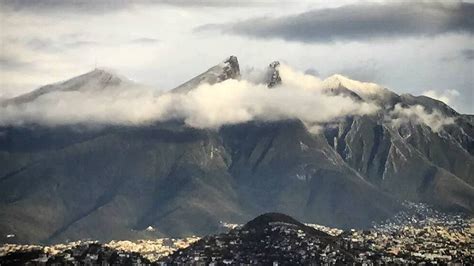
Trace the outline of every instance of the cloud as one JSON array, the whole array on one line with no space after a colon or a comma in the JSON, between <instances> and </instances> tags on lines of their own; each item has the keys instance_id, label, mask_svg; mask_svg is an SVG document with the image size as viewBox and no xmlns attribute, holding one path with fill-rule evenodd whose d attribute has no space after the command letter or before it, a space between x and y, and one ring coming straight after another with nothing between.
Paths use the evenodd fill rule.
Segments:
<instances>
[{"instance_id":1,"label":"cloud","mask_svg":"<svg viewBox=\"0 0 474 266\"><path fill-rule=\"evenodd\" d=\"M386 118L392 126L397 127L408 123L423 124L427 125L434 132L438 132L446 125L452 124L455 122L454 118L445 116L435 109L432 113L428 113L424 107L420 105L416 105L407 107L404 107L400 104L396 104L393 110L389 114Z\"/></svg>"},{"instance_id":2,"label":"cloud","mask_svg":"<svg viewBox=\"0 0 474 266\"><path fill-rule=\"evenodd\" d=\"M268 4L261 1L241 0L240 1L236 0L0 0L0 9L17 12L18 11L35 12L52 13L56 12L93 13L97 14L114 12L122 10L131 9L143 5L156 5L158 4L185 7L218 7L259 5Z\"/></svg>"},{"instance_id":3,"label":"cloud","mask_svg":"<svg viewBox=\"0 0 474 266\"><path fill-rule=\"evenodd\" d=\"M314 68L309 68L303 72L307 75L313 75L311 76L319 77L320 75L320 73Z\"/></svg>"},{"instance_id":4,"label":"cloud","mask_svg":"<svg viewBox=\"0 0 474 266\"><path fill-rule=\"evenodd\" d=\"M268 121L273 121L285 119L300 119L314 128L319 124L349 115L360 115L371 114L377 111L378 107L372 103L356 102L347 97L326 95L321 88L321 81L316 77L297 72L284 65L281 73L284 83L276 89L268 89L265 84L258 84L245 80L228 80L214 85L204 84L186 94L174 94L170 93L158 94L153 89L138 87L114 87L109 89L89 88L78 91L58 91L44 95L29 103L15 105L11 104L0 107L0 125L22 125L36 123L52 126L66 124L114 124L137 125L173 119L183 120L188 126L198 128L218 128L223 125L234 124L255 120Z\"/></svg>"},{"instance_id":5,"label":"cloud","mask_svg":"<svg viewBox=\"0 0 474 266\"><path fill-rule=\"evenodd\" d=\"M15 11L42 12L62 12L66 11L81 12L90 12L105 13L123 9L132 6L132 1L124 0L111 1L109 0L97 0L93 1L85 0L76 0L72 1L68 0L65 1L61 0L39 0L35 1L27 0L2 0L0 3L0 7L2 10Z\"/></svg>"},{"instance_id":6,"label":"cloud","mask_svg":"<svg viewBox=\"0 0 474 266\"><path fill-rule=\"evenodd\" d=\"M75 49L85 47L97 46L101 43L94 41L85 40L63 41L57 41L59 40L54 41L50 39L42 38L34 38L26 42L26 46L30 48L34 51L46 52L51 53L56 53L64 51L66 49Z\"/></svg>"},{"instance_id":7,"label":"cloud","mask_svg":"<svg viewBox=\"0 0 474 266\"><path fill-rule=\"evenodd\" d=\"M359 60L353 65L345 66L341 67L334 72L336 72L349 77L356 80L365 81L377 82L379 80L379 76L381 76L381 68L377 61L370 59L362 59L364 60Z\"/></svg>"},{"instance_id":8,"label":"cloud","mask_svg":"<svg viewBox=\"0 0 474 266\"><path fill-rule=\"evenodd\" d=\"M462 58L464 58L466 60L474 60L474 49L463 49L460 54L461 54Z\"/></svg>"},{"instance_id":9,"label":"cloud","mask_svg":"<svg viewBox=\"0 0 474 266\"><path fill-rule=\"evenodd\" d=\"M336 74L331 76L324 80L323 86L327 88L336 88L341 85L347 88L356 93L360 96L364 98L364 96L377 95L383 95L388 93L388 90L379 85L375 83L367 82L363 82L355 80L350 79L340 74Z\"/></svg>"},{"instance_id":10,"label":"cloud","mask_svg":"<svg viewBox=\"0 0 474 266\"><path fill-rule=\"evenodd\" d=\"M441 92L440 92L433 90L429 90L422 93L422 95L424 95L437 100L444 102L444 103L449 105L450 104L460 95L459 91L452 89L450 90L445 90Z\"/></svg>"},{"instance_id":11,"label":"cloud","mask_svg":"<svg viewBox=\"0 0 474 266\"><path fill-rule=\"evenodd\" d=\"M471 63L468 61L470 61L474 60L474 49L470 48L466 48L455 52L455 54L447 55L440 58L440 59L443 63L452 61L459 60L467 61L467 63Z\"/></svg>"},{"instance_id":12,"label":"cloud","mask_svg":"<svg viewBox=\"0 0 474 266\"><path fill-rule=\"evenodd\" d=\"M160 40L152 38L142 37L144 38L139 38L131 40L130 43L137 44L155 44L159 42L160 42Z\"/></svg>"},{"instance_id":13,"label":"cloud","mask_svg":"<svg viewBox=\"0 0 474 266\"><path fill-rule=\"evenodd\" d=\"M26 62L18 58L13 56L10 54L6 54L2 53L1 55L0 53L0 69L4 70L5 69L23 69L28 67L32 65L30 64L32 63Z\"/></svg>"},{"instance_id":14,"label":"cloud","mask_svg":"<svg viewBox=\"0 0 474 266\"><path fill-rule=\"evenodd\" d=\"M116 45L126 45L130 44L132 45L137 44L142 45L151 44L155 44L160 42L160 40L153 38L146 37L136 38L119 42L108 42L104 40L99 42L86 39L79 37L72 38L70 37L66 40L59 38L54 39L48 38L35 37L35 38L28 39L23 41L25 46L30 49L34 51L52 53L56 53L63 52L69 49L92 48L103 47L112 47Z\"/></svg>"},{"instance_id":15,"label":"cloud","mask_svg":"<svg viewBox=\"0 0 474 266\"><path fill-rule=\"evenodd\" d=\"M279 17L266 17L251 19L229 24L209 24L196 28L197 32L212 29L217 29L227 33L239 34L256 38L275 38L308 43L315 42L329 42L347 40L362 40L386 38L432 36L453 32L466 33L472 35L474 31L474 3L454 3L424 2L412 3L395 1L387 4L366 4L350 5L333 8L319 9L289 16Z\"/></svg>"}]
</instances>

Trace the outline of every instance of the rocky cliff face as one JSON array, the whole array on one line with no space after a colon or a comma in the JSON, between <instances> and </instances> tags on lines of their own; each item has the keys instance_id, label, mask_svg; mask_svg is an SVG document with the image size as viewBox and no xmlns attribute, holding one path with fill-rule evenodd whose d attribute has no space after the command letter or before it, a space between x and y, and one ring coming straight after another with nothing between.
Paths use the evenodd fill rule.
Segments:
<instances>
[{"instance_id":1,"label":"rocky cliff face","mask_svg":"<svg viewBox=\"0 0 474 266\"><path fill-rule=\"evenodd\" d=\"M376 116L349 117L325 128L325 136L345 162L362 175L370 182L383 190L404 200L428 202L444 209L458 209L470 212L474 210L473 186L474 160L471 148L473 141L472 125L445 104L426 97L419 98L409 95L404 95L385 98L384 107ZM443 116L451 118L453 122L437 132L424 123L407 122L396 127L392 125L393 121L387 118L389 113L398 105L402 105L408 108L412 106L421 106L431 112L440 112Z\"/></svg>"},{"instance_id":2,"label":"rocky cliff face","mask_svg":"<svg viewBox=\"0 0 474 266\"><path fill-rule=\"evenodd\" d=\"M275 62L270 63L268 67L266 81L268 88L272 88L281 84L282 82L279 72L278 68L280 64L278 61L273 61Z\"/></svg>"}]
</instances>

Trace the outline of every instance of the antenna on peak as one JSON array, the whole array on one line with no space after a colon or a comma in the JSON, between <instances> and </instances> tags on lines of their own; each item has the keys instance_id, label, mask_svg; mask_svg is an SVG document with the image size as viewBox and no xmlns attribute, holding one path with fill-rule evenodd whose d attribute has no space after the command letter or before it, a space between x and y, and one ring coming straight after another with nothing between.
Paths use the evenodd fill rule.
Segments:
<instances>
[{"instance_id":1,"label":"antenna on peak","mask_svg":"<svg viewBox=\"0 0 474 266\"><path fill-rule=\"evenodd\" d=\"M94 70L97 70L97 59L95 56L94 65Z\"/></svg>"}]
</instances>

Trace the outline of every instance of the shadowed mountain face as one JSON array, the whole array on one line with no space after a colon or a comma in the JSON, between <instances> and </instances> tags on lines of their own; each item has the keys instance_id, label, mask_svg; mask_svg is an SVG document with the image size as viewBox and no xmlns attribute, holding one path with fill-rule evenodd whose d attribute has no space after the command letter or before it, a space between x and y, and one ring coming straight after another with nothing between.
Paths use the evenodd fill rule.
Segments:
<instances>
[{"instance_id":1,"label":"shadowed mountain face","mask_svg":"<svg viewBox=\"0 0 474 266\"><path fill-rule=\"evenodd\" d=\"M422 100L414 102L428 109L441 111L444 115L456 118L454 123L446 126L441 132L435 132L429 127L421 123L408 122L397 128L392 127L382 118L374 116L351 117L325 129L325 135L328 141L349 166L356 170L370 182L382 190L401 199L418 202L427 202L445 210L460 210L472 213L474 209L474 159L472 151L473 139L473 125L461 115L456 115L455 111L442 103L424 96ZM398 103L411 105L410 101L418 97L402 95ZM406 97L411 100L405 102Z\"/></svg>"},{"instance_id":2,"label":"shadowed mountain face","mask_svg":"<svg viewBox=\"0 0 474 266\"><path fill-rule=\"evenodd\" d=\"M0 242L59 242L67 240L91 238L100 240L127 239L212 233L219 230L219 221L242 223L264 212L275 211L286 213L302 221L346 228L370 226L371 222L386 219L401 209L400 200L422 201L443 209L472 213L474 209L473 168L474 128L470 118L457 113L442 103L427 97L399 96L385 89L375 94L361 94L359 83L335 76L325 83L328 94L345 94L358 101L374 101L385 107L375 115L347 117L324 125L321 133L311 133L299 119L268 122L253 121L243 124L224 126L217 130L187 128L180 120L139 126L104 126L92 129L78 126L62 126L50 127L37 125L0 127ZM95 88L112 89L124 82L121 78L100 69L60 84L50 85L11 100L6 104L24 104L53 90L81 90L93 83ZM422 123L407 122L398 127L392 127L385 116L396 109L397 104L408 106L420 105L431 111L435 110L456 119L437 133ZM202 83L214 83L241 76L236 57L231 58L175 89L173 93L186 93ZM269 71L273 89L277 90L281 82L277 64L272 63ZM15 238L5 238L13 233ZM151 225L155 230L146 230Z\"/></svg>"},{"instance_id":3,"label":"shadowed mountain face","mask_svg":"<svg viewBox=\"0 0 474 266\"><path fill-rule=\"evenodd\" d=\"M166 235L177 236L218 231L219 221L242 222L266 210L281 210L308 221L347 227L361 227L370 224L371 219L384 219L399 209L396 202L356 175L331 149L322 137L313 137L299 121L284 121L270 124L254 123L224 128L218 132L184 128L179 124L163 124L140 128L128 127L109 128L85 135L70 128L38 129L19 133L8 130L8 145L2 144L2 165L7 165L7 169L2 169L1 208L2 235L14 233L21 241L55 242L81 238L108 239L123 239ZM27 146L16 138L33 139L42 146ZM145 231L148 226L156 228L156 232Z\"/></svg>"}]
</instances>

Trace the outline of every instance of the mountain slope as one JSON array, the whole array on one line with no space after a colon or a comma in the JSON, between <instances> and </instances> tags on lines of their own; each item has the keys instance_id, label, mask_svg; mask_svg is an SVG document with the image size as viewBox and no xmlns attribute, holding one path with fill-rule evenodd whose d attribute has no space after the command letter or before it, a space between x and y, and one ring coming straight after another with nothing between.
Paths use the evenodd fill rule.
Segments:
<instances>
[{"instance_id":1,"label":"mountain slope","mask_svg":"<svg viewBox=\"0 0 474 266\"><path fill-rule=\"evenodd\" d=\"M227 128L217 132L189 129L184 129L179 125L157 125L144 128L109 128L85 140L79 140L60 148L44 147L39 151L15 151L17 147L9 147L3 150L5 157L26 163L19 169L13 169L2 177L0 212L1 235L15 234L20 242L58 242L70 239L91 238L105 240L120 238L136 238L166 235L173 236L210 233L218 229L219 221L241 222L266 210L284 210L305 220L343 226L366 226L373 219L383 219L398 210L397 203L362 180L340 161L324 154L327 150L318 150L317 143L299 122L281 122L273 124L248 125L245 129L251 131L261 130L261 136L241 154L237 155L239 147L249 146L248 138L239 139L231 137L240 132L239 128ZM270 149L261 148L268 132L275 132ZM57 129L44 135L54 139L56 134L67 134ZM151 233L144 230L149 226L156 228L156 232ZM287 142L290 135L297 137L293 141ZM342 196L351 200L339 201Z\"/></svg>"},{"instance_id":2,"label":"mountain slope","mask_svg":"<svg viewBox=\"0 0 474 266\"><path fill-rule=\"evenodd\" d=\"M337 223L337 226L347 228L353 226L357 227L369 224L371 219L380 219L389 215L398 208L395 202L364 180L354 171L333 151L322 137L312 136L300 121L290 121L267 124L252 123L244 125L225 127L221 131L232 155L231 172L241 185L241 191L246 199L253 199L249 204L249 208L256 208L256 213L260 213L270 210L280 210L305 221L310 220L323 224ZM375 197L379 201L372 201Z\"/></svg>"},{"instance_id":3,"label":"mountain slope","mask_svg":"<svg viewBox=\"0 0 474 266\"><path fill-rule=\"evenodd\" d=\"M474 189L473 185L474 171L474 158L472 153L473 137L472 124L447 105L443 103L425 96L415 97L411 95L403 95L399 96L391 92L373 95L372 90L387 90L370 84L366 92L362 83L349 82L344 78L345 83L338 83L337 87L345 86L354 93L366 94L366 101L374 101L385 107L376 114L369 116L351 117L325 127L325 133L326 138L349 165L379 188L404 200L421 201L436 205L445 209L458 209L470 212L474 211ZM398 106L409 109L422 110L428 115L437 114L433 121L445 120L452 121L436 132L428 125L422 122L409 120L399 125L394 125L391 115ZM353 84L358 88L352 89Z\"/></svg>"},{"instance_id":4,"label":"mountain slope","mask_svg":"<svg viewBox=\"0 0 474 266\"><path fill-rule=\"evenodd\" d=\"M8 100L2 103L6 105L11 104L23 104L34 101L37 98L47 94L56 92L75 91L84 92L94 90L105 90L120 87L132 87L132 82L125 78L102 69L94 69L94 70L66 81L44 86L33 91Z\"/></svg>"},{"instance_id":5,"label":"mountain slope","mask_svg":"<svg viewBox=\"0 0 474 266\"><path fill-rule=\"evenodd\" d=\"M186 93L204 83L211 84L211 85L228 79L238 79L240 76L240 69L237 57L231 56L225 60L221 63L209 69L205 72L171 90L172 93Z\"/></svg>"}]
</instances>

